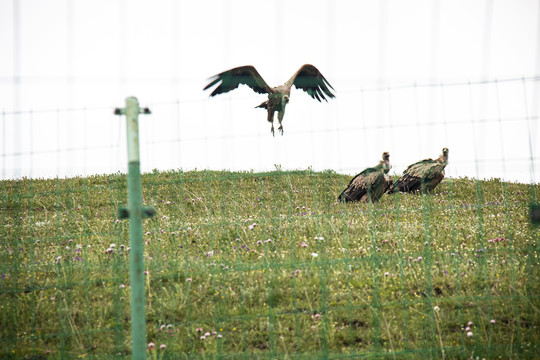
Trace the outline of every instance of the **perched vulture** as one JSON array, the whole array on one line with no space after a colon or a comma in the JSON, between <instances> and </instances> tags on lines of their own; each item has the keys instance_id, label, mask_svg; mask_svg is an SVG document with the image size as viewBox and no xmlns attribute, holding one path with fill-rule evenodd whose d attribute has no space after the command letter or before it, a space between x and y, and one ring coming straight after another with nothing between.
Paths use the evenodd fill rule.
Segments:
<instances>
[{"instance_id":1,"label":"perched vulture","mask_svg":"<svg viewBox=\"0 0 540 360\"><path fill-rule=\"evenodd\" d=\"M403 192L415 192L421 190L426 193L431 192L441 181L445 175L444 170L448 162L448 148L443 148L441 156L435 160L431 159L426 159L415 163L409 166L397 181L388 191L392 192L398 191Z\"/></svg>"},{"instance_id":2,"label":"perched vulture","mask_svg":"<svg viewBox=\"0 0 540 360\"><path fill-rule=\"evenodd\" d=\"M383 152L382 159L377 166L365 169L353 178L345 190L339 195L338 200L347 202L352 201L366 202L369 201L374 202L378 201L388 188L389 182L386 174L388 173L391 167L388 152Z\"/></svg>"},{"instance_id":3,"label":"perched vulture","mask_svg":"<svg viewBox=\"0 0 540 360\"><path fill-rule=\"evenodd\" d=\"M210 83L203 89L206 90L217 84L219 84L213 91L210 96L214 96L219 94L228 92L235 89L241 84L247 85L253 90L258 93L264 93L268 94L268 100L255 107L258 108L263 108L267 110L267 120L272 124L271 131L274 136L274 112L278 111L279 131L283 136L283 129L282 122L284 115L286 106L289 101L291 89L293 85L297 88L305 91L314 99L321 101L321 99L327 101L325 95L331 98L336 97L332 93L329 88L334 89L317 68L309 64L305 64L283 85L275 87L270 87L253 66L243 66L231 69L218 74L210 78Z\"/></svg>"}]
</instances>

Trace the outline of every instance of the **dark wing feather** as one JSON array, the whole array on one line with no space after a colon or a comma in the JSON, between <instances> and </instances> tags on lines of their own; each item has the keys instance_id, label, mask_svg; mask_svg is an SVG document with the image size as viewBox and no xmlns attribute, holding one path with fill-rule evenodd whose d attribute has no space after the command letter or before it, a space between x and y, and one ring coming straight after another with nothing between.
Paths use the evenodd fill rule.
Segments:
<instances>
[{"instance_id":1,"label":"dark wing feather","mask_svg":"<svg viewBox=\"0 0 540 360\"><path fill-rule=\"evenodd\" d=\"M419 190L421 190L423 185L426 191L431 192L440 182L444 176L444 164L440 162L431 159L427 159L411 165L405 170L404 174L400 177L395 186L399 191L406 192L413 192Z\"/></svg>"},{"instance_id":2,"label":"dark wing feather","mask_svg":"<svg viewBox=\"0 0 540 360\"><path fill-rule=\"evenodd\" d=\"M378 201L385 192L385 183L386 185L384 173L380 171L377 172L374 172L368 175L368 182L367 180L368 189L366 189L367 195L367 200L374 202Z\"/></svg>"},{"instance_id":3,"label":"dark wing feather","mask_svg":"<svg viewBox=\"0 0 540 360\"><path fill-rule=\"evenodd\" d=\"M209 79L212 81L202 90L206 90L217 84L219 84L209 96L214 96L219 94L228 92L237 88L241 84L247 85L257 93L271 93L273 92L272 88L268 85L253 66L243 66L231 69L218 74Z\"/></svg>"},{"instance_id":4,"label":"dark wing feather","mask_svg":"<svg viewBox=\"0 0 540 360\"><path fill-rule=\"evenodd\" d=\"M342 192L338 198L338 200L347 202L350 201L358 201L362 202L371 201L373 202L378 201L383 194L385 189L385 175L380 167L366 169L352 179L346 189Z\"/></svg>"},{"instance_id":5,"label":"dark wing feather","mask_svg":"<svg viewBox=\"0 0 540 360\"><path fill-rule=\"evenodd\" d=\"M431 190L432 190L441 182L444 177L444 169L443 171L435 173L431 182Z\"/></svg>"},{"instance_id":6,"label":"dark wing feather","mask_svg":"<svg viewBox=\"0 0 540 360\"><path fill-rule=\"evenodd\" d=\"M344 202L353 201L357 201L365 195L367 187L366 184L367 177L362 173L360 173L353 178L350 182L346 189L342 192L338 198L341 201L346 201Z\"/></svg>"},{"instance_id":7,"label":"dark wing feather","mask_svg":"<svg viewBox=\"0 0 540 360\"><path fill-rule=\"evenodd\" d=\"M332 99L336 96L329 90L333 88L317 68L309 64L304 64L286 83L289 89L293 86L306 92L314 99L321 101L321 99L327 101L325 95Z\"/></svg>"},{"instance_id":8,"label":"dark wing feather","mask_svg":"<svg viewBox=\"0 0 540 360\"><path fill-rule=\"evenodd\" d=\"M405 174L400 177L396 183L393 188L394 192L396 191L403 192L414 192L420 189L421 185L421 179L420 177L412 176L409 174Z\"/></svg>"}]
</instances>

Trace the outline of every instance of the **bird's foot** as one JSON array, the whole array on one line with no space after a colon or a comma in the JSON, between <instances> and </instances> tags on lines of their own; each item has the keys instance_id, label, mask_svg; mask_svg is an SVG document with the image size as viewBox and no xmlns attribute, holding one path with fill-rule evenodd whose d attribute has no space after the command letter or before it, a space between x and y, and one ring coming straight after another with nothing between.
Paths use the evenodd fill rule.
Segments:
<instances>
[{"instance_id":1,"label":"bird's foot","mask_svg":"<svg viewBox=\"0 0 540 360\"><path fill-rule=\"evenodd\" d=\"M284 133L283 127L281 125L278 127L278 130L282 136Z\"/></svg>"},{"instance_id":2,"label":"bird's foot","mask_svg":"<svg viewBox=\"0 0 540 360\"><path fill-rule=\"evenodd\" d=\"M275 138L274 127L272 124L271 131L272 134Z\"/></svg>"}]
</instances>

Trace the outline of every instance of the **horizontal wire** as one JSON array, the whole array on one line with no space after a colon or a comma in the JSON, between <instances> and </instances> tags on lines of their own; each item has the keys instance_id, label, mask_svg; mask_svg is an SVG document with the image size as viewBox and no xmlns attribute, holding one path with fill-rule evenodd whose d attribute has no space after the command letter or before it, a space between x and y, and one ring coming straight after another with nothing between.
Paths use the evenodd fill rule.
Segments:
<instances>
[{"instance_id":1,"label":"horizontal wire","mask_svg":"<svg viewBox=\"0 0 540 360\"><path fill-rule=\"evenodd\" d=\"M443 125L448 126L468 124L472 122L479 124L502 123L512 123L521 121L536 120L540 119L540 115L525 116L501 118L491 118L469 119L443 123L432 121L419 124L425 126L434 126ZM164 140L148 141L144 143L148 145L175 144L185 142L199 142L203 140L222 140L245 139L261 137L259 133L249 133L247 134L236 134L212 136L207 136L179 138ZM61 149L52 149L32 151L23 151L1 154L2 158L46 154L53 154L61 152L73 152L91 150L98 150L115 149L119 148L120 144L113 145L92 146L80 147L73 147ZM376 130L400 128L416 128L420 125L417 123L404 123L402 124L376 124L367 126L347 127L339 130L336 132L346 132L366 130ZM296 135L315 134L324 134L337 131L333 128L325 128L325 129L305 131L294 131L290 133Z\"/></svg>"},{"instance_id":2,"label":"horizontal wire","mask_svg":"<svg viewBox=\"0 0 540 360\"><path fill-rule=\"evenodd\" d=\"M535 82L540 81L540 75L528 75L530 76L513 77L497 79L489 79L449 82L440 82L412 83L400 85L377 86L373 87L349 89L337 92L347 94L355 93L376 92L419 88L437 88L478 85L495 84L514 82ZM2 114L7 115L36 114L41 113L70 112L100 110L111 110L111 115L114 108L121 107L125 104L119 104L119 106L107 106L103 105L88 107L66 108L27 110L3 111ZM184 99L178 99L160 102L150 102L148 106L178 105L188 103L203 103L208 101L209 97L204 98ZM227 102L231 100L226 97L219 97L211 101L218 101ZM237 98L249 99L251 97L242 96Z\"/></svg>"}]
</instances>

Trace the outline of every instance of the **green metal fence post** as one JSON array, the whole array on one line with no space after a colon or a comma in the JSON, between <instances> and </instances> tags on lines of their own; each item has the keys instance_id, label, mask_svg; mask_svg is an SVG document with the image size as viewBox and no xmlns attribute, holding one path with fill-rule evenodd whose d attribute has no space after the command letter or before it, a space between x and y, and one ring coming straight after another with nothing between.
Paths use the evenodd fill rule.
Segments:
<instances>
[{"instance_id":1,"label":"green metal fence post","mask_svg":"<svg viewBox=\"0 0 540 360\"><path fill-rule=\"evenodd\" d=\"M150 112L147 108L143 109L139 108L138 100L134 97L128 97L125 109L116 109L114 114L121 115L126 114L127 127L128 169L128 208L119 208L120 218L129 218L130 222L129 228L130 234L130 274L131 296L131 320L132 342L132 358L138 360L146 360L146 329L145 306L144 264L143 253L142 218L154 215L152 209L142 207L142 184L140 171L138 117L139 113L149 114Z\"/></svg>"}]
</instances>

